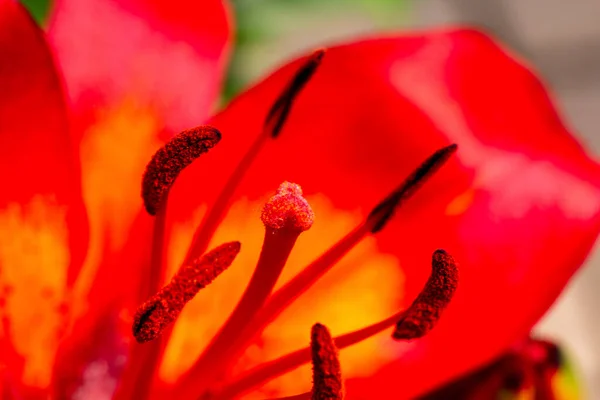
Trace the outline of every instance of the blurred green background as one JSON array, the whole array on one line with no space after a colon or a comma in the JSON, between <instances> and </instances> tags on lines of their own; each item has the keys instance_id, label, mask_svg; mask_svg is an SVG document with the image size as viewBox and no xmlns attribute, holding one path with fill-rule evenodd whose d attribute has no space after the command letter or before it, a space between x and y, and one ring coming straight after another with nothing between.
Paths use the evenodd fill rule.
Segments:
<instances>
[{"instance_id":1,"label":"blurred green background","mask_svg":"<svg viewBox=\"0 0 600 400\"><path fill-rule=\"evenodd\" d=\"M40 23L44 22L50 10L51 0L20 0L29 10L35 19Z\"/></svg>"}]
</instances>

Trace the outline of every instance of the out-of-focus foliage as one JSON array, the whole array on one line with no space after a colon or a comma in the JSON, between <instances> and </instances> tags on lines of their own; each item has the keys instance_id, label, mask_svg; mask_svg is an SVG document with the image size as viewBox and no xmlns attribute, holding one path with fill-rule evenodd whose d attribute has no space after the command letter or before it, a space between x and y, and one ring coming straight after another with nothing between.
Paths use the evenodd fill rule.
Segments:
<instances>
[{"instance_id":1,"label":"out-of-focus foliage","mask_svg":"<svg viewBox=\"0 0 600 400\"><path fill-rule=\"evenodd\" d=\"M232 0L236 29L236 42L232 61L223 97L227 101L249 83L278 65L283 61L328 42L347 40L360 34L401 27L405 20L408 1L400 0Z\"/></svg>"},{"instance_id":2,"label":"out-of-focus foliage","mask_svg":"<svg viewBox=\"0 0 600 400\"><path fill-rule=\"evenodd\" d=\"M52 2L52 0L20 0L22 4L24 4L38 23L38 24L42 25L44 24L49 13Z\"/></svg>"}]
</instances>

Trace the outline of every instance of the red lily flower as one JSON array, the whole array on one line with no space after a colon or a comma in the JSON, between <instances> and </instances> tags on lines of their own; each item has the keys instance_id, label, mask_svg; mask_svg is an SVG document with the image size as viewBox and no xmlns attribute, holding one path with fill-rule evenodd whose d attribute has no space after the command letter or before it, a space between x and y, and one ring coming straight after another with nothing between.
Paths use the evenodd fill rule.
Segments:
<instances>
[{"instance_id":1,"label":"red lily flower","mask_svg":"<svg viewBox=\"0 0 600 400\"><path fill-rule=\"evenodd\" d=\"M529 332L588 254L600 227L600 169L562 124L543 86L533 73L481 32L459 29L375 38L337 47L290 63L233 101L226 109L207 121L224 135L222 142L185 169L165 199L161 193L153 221L141 211L138 182L151 155L176 132L205 122L218 89L229 39L228 20L222 2L202 1L195 11L171 1L60 0L48 36L64 76L70 100L67 112L58 75L42 34L14 0L0 0L0 48L3 60L0 134L2 158L8 168L0 205L0 256L4 325L1 332L3 388L33 398L49 387L59 397L107 398L117 386L117 398L146 398L172 392L189 399L207 393L233 396L262 385L262 397L305 392L311 383L305 367L273 380L306 359L303 355L256 366L304 346L308 326L320 320L336 335L361 328L379 320L392 325L417 296L427 278L426 258L438 247L446 248L460 263L461 279L456 295L435 329L411 343L391 341L386 331L342 352L347 398L412 397L496 357ZM183 265L202 265L204 251L237 240L244 247L229 270L185 307L173 330L151 344L129 344L135 310ZM300 183L316 217L310 231L260 251L263 228L256 214L280 182L288 180ZM460 146L457 155L392 216L388 194L423 160L452 142ZM230 325L214 338L242 295L258 259L282 271L279 281L267 267L261 269L273 285L254 286L260 295L248 295L251 313L233 312ZM340 239L345 247L321 263L334 268L316 284L286 285L304 268ZM178 144L172 154L186 154L190 148ZM218 141L211 127L198 131ZM188 244L199 224L200 230L189 253ZM156 372L163 351L166 357Z\"/></svg>"}]
</instances>

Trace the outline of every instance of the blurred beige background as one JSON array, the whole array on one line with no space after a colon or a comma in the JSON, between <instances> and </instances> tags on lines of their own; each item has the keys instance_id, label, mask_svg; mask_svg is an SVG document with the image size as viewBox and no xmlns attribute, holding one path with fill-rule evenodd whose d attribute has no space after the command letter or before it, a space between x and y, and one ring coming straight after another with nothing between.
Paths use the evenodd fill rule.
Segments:
<instances>
[{"instance_id":1,"label":"blurred beige background","mask_svg":"<svg viewBox=\"0 0 600 400\"><path fill-rule=\"evenodd\" d=\"M388 28L419 28L442 24L470 23L485 27L511 47L521 53L536 66L553 90L567 120L592 153L600 157L600 0L417 0L387 4L384 12L365 1L337 1L320 2L318 9L308 7L304 1L296 7L289 3L280 7L278 2L272 1L265 16L265 9L260 9L260 17L269 19L270 30L262 33L259 41L241 46L234 65L240 66L241 81L252 81L303 49L317 47L328 41L343 40L365 33ZM600 303L600 250L599 245L585 267L577 275L552 309L536 328L537 332L550 337L566 346L575 360L589 399L600 399L600 316L597 307ZM248 19L254 18L257 3L243 0L238 0L238 12Z\"/></svg>"}]
</instances>

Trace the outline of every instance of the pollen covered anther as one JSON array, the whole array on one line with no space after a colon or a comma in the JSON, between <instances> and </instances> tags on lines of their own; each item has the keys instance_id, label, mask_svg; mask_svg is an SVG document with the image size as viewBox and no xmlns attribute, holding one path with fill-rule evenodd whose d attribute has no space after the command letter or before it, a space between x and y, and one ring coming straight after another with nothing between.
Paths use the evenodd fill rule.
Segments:
<instances>
[{"instance_id":1,"label":"pollen covered anther","mask_svg":"<svg viewBox=\"0 0 600 400\"><path fill-rule=\"evenodd\" d=\"M395 211L402 203L416 192L426 180L430 178L440 167L446 163L451 155L457 151L457 144L452 144L438 150L428 158L415 170L409 175L397 189L392 192L370 212L368 219L373 221L372 233L377 233L382 229L393 215Z\"/></svg>"},{"instance_id":2,"label":"pollen covered anther","mask_svg":"<svg viewBox=\"0 0 600 400\"><path fill-rule=\"evenodd\" d=\"M338 400L343 399L343 386L340 363L338 357L338 351L329 331L324 325L317 323L312 327L311 334L311 348L313 371L313 381L312 400Z\"/></svg>"},{"instance_id":3,"label":"pollen covered anther","mask_svg":"<svg viewBox=\"0 0 600 400\"><path fill-rule=\"evenodd\" d=\"M279 187L275 195L269 199L263 208L261 215L261 219L267 228L276 230L287 229L297 232L301 232L309 229L312 225L314 221L314 214L309 204L302 195L302 190L300 186L296 184L288 182L284 182Z\"/></svg>"},{"instance_id":4,"label":"pollen covered anther","mask_svg":"<svg viewBox=\"0 0 600 400\"><path fill-rule=\"evenodd\" d=\"M151 215L155 215L160 207L165 196L182 170L193 162L198 157L212 148L221 140L221 134L216 128L209 126L200 126L182 132L175 136L154 154L147 166L142 179L142 195L147 212Z\"/></svg>"},{"instance_id":5,"label":"pollen covered anther","mask_svg":"<svg viewBox=\"0 0 600 400\"><path fill-rule=\"evenodd\" d=\"M292 107L294 101L304 87L314 74L321 63L326 51L325 49L318 49L309 56L301 67L297 71L286 87L276 100L269 111L265 120L265 130L269 132L271 137L275 138L278 137Z\"/></svg>"},{"instance_id":6,"label":"pollen covered anther","mask_svg":"<svg viewBox=\"0 0 600 400\"><path fill-rule=\"evenodd\" d=\"M440 317L443 310L446 308L454 294L458 284L458 270L454 260L450 255L443 250L438 250L433 253L432 260L432 271L431 275L422 291L406 311L398 322L392 336L397 340L409 340L419 338L423 336L433 329Z\"/></svg>"},{"instance_id":7,"label":"pollen covered anther","mask_svg":"<svg viewBox=\"0 0 600 400\"><path fill-rule=\"evenodd\" d=\"M187 302L193 298L199 290L211 283L216 277L229 267L239 252L241 247L240 242L230 242L217 247L196 260L192 264L181 267L169 283L147 301L138 308L135 314L132 330L135 338L140 344L153 340L159 336L166 326L172 323L178 316Z\"/></svg>"}]
</instances>

